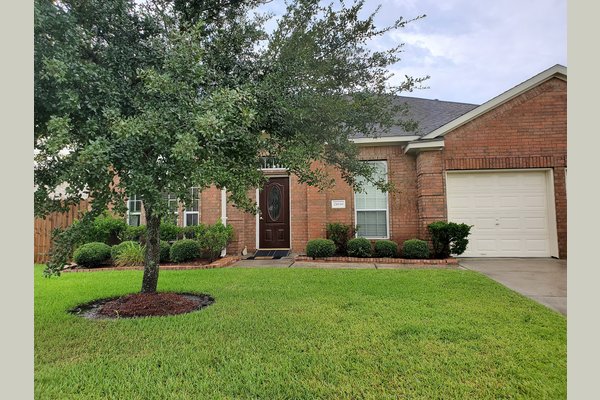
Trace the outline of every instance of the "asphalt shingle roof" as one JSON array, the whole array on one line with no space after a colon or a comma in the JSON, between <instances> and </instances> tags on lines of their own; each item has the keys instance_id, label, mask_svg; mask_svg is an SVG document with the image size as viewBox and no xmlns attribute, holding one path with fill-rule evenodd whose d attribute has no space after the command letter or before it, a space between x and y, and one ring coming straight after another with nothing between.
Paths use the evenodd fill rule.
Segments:
<instances>
[{"instance_id":1,"label":"asphalt shingle roof","mask_svg":"<svg viewBox=\"0 0 600 400\"><path fill-rule=\"evenodd\" d=\"M399 104L407 104L408 108L408 113L401 118L405 120L411 119L418 123L417 131L411 132L407 132L400 126L393 127L387 132L382 132L378 135L382 137L401 136L423 136L455 119L479 106L473 104L444 101L402 96L398 96L394 99ZM356 138L366 137L363 134L359 133L353 136Z\"/></svg>"}]
</instances>

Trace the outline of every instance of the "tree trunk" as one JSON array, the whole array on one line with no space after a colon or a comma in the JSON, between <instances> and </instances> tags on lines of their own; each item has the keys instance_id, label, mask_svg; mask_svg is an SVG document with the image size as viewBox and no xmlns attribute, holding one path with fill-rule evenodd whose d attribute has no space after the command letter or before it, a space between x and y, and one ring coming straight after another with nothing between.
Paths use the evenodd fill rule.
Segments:
<instances>
[{"instance_id":1,"label":"tree trunk","mask_svg":"<svg viewBox=\"0 0 600 400\"><path fill-rule=\"evenodd\" d=\"M152 210L146 209L147 230L146 237L146 250L145 254L143 279L141 293L156 293L159 273L160 249L160 216L153 214Z\"/></svg>"}]
</instances>

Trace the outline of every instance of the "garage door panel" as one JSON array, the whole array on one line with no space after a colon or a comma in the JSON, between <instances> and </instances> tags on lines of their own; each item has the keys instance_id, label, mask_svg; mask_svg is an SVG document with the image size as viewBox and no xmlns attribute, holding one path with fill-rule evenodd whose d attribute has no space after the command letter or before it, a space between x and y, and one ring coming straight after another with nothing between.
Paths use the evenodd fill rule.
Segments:
<instances>
[{"instance_id":1,"label":"garage door panel","mask_svg":"<svg viewBox=\"0 0 600 400\"><path fill-rule=\"evenodd\" d=\"M463 256L516 257L545 257L550 256L547 187L546 171L528 171L447 173L447 203L449 220L455 222L463 222L473 226L469 240L469 246Z\"/></svg>"}]
</instances>

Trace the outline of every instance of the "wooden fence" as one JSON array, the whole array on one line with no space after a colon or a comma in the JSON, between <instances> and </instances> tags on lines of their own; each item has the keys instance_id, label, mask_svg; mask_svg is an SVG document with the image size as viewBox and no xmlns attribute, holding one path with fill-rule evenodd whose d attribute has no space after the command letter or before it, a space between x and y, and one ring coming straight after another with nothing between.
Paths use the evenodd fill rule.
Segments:
<instances>
[{"instance_id":1,"label":"wooden fence","mask_svg":"<svg viewBox=\"0 0 600 400\"><path fill-rule=\"evenodd\" d=\"M49 254L52 244L52 233L55 228L63 228L72 224L74 220L78 219L80 212L89 210L90 200L82 200L78 205L74 205L70 207L69 211L62 213L52 213L43 218L35 218L34 225L34 263L46 263L49 259Z\"/></svg>"}]
</instances>

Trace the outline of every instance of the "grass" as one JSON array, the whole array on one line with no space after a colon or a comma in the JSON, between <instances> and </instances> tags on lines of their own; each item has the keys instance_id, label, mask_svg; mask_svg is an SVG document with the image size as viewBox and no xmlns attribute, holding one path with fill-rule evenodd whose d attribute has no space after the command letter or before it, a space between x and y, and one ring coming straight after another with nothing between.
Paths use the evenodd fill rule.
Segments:
<instances>
[{"instance_id":1,"label":"grass","mask_svg":"<svg viewBox=\"0 0 600 400\"><path fill-rule=\"evenodd\" d=\"M160 272L159 291L199 291L215 296L216 304L195 313L169 317L90 321L68 314L64 311L82 302L139 291L142 275L140 271L119 271L63 274L60 278L42 279L42 266L35 266L35 396L40 399L283 399L349 398L382 399L501 399L523 398L540 399L566 399L566 318L510 290L475 272L458 270L319 270L297 269L225 269Z\"/></svg>"}]
</instances>

